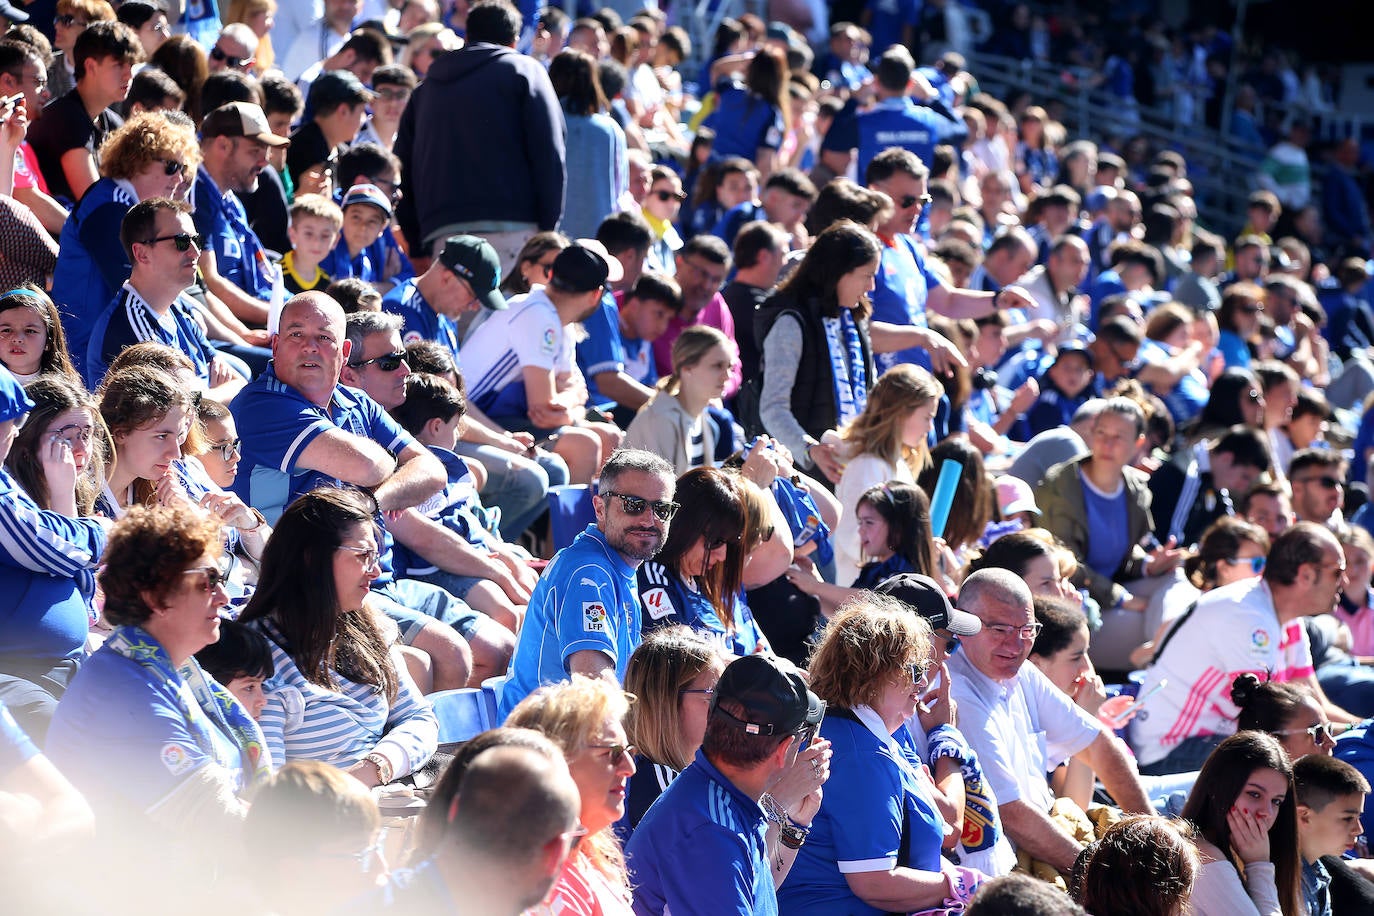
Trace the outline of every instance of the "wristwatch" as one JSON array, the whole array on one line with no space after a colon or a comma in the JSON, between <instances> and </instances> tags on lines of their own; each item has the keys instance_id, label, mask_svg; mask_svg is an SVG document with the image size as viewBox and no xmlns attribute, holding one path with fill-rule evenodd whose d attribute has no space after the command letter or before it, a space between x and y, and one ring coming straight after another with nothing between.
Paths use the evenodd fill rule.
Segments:
<instances>
[{"instance_id":1,"label":"wristwatch","mask_svg":"<svg viewBox=\"0 0 1374 916\"><path fill-rule=\"evenodd\" d=\"M371 752L363 756L362 760L373 764L376 768L378 773L379 785L384 785L388 784L392 781L394 774L394 768L388 759L382 754L375 752Z\"/></svg>"}]
</instances>

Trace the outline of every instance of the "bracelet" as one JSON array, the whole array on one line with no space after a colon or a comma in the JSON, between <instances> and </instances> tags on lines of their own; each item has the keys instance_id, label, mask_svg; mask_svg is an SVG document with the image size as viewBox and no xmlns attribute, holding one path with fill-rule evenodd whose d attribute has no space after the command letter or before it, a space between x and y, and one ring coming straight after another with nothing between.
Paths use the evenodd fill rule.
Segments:
<instances>
[{"instance_id":1,"label":"bracelet","mask_svg":"<svg viewBox=\"0 0 1374 916\"><path fill-rule=\"evenodd\" d=\"M767 821L777 825L781 828L785 827L789 821L789 812L769 793L765 792L760 796L759 804Z\"/></svg>"},{"instance_id":2,"label":"bracelet","mask_svg":"<svg viewBox=\"0 0 1374 916\"><path fill-rule=\"evenodd\" d=\"M376 752L371 752L363 756L362 761L371 763L376 767L378 774L379 784L384 785L388 784L392 781L394 774L393 766L385 756Z\"/></svg>"},{"instance_id":3,"label":"bracelet","mask_svg":"<svg viewBox=\"0 0 1374 916\"><path fill-rule=\"evenodd\" d=\"M253 532L259 530L266 522L265 516L256 509L250 507L250 511L257 521L251 528L242 528L236 529L242 532Z\"/></svg>"},{"instance_id":4,"label":"bracelet","mask_svg":"<svg viewBox=\"0 0 1374 916\"><path fill-rule=\"evenodd\" d=\"M804 844L811 830L788 823L779 826L779 841L784 847L794 850L800 849Z\"/></svg>"},{"instance_id":5,"label":"bracelet","mask_svg":"<svg viewBox=\"0 0 1374 916\"><path fill-rule=\"evenodd\" d=\"M999 288L994 294L992 298L992 303L994 310L1000 309L999 303L1000 297L1002 294L1003 290Z\"/></svg>"}]
</instances>

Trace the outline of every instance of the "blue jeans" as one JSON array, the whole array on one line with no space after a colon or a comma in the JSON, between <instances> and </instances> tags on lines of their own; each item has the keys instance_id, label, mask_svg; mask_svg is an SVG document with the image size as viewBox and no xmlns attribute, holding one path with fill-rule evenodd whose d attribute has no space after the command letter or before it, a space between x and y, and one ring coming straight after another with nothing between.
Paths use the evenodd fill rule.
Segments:
<instances>
[{"instance_id":1,"label":"blue jeans","mask_svg":"<svg viewBox=\"0 0 1374 916\"><path fill-rule=\"evenodd\" d=\"M568 469L562 459L550 453L540 453L533 459L492 446L458 442L456 451L459 455L479 461L487 471L488 479L481 493L484 505L501 509L501 532L504 540L513 541L542 515L547 507L546 498L549 486L565 485L569 479Z\"/></svg>"},{"instance_id":2,"label":"blue jeans","mask_svg":"<svg viewBox=\"0 0 1374 916\"><path fill-rule=\"evenodd\" d=\"M467 640L475 631L482 615L440 587L412 579L399 579L373 590L372 595L380 609L399 625L403 644L410 646L428 621L434 620L450 626Z\"/></svg>"},{"instance_id":3,"label":"blue jeans","mask_svg":"<svg viewBox=\"0 0 1374 916\"><path fill-rule=\"evenodd\" d=\"M1139 766L1139 770L1142 775L1151 776L1164 776L1189 773L1199 770L1215 748L1219 744L1225 739L1226 735L1200 735L1185 739L1172 751L1162 759L1151 764Z\"/></svg>"}]
</instances>

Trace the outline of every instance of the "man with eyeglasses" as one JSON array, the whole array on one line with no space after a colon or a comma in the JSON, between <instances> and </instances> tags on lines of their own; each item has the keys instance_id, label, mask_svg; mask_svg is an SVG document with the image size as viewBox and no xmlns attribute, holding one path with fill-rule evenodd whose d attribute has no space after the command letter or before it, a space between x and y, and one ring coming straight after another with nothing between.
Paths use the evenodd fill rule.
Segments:
<instances>
[{"instance_id":1,"label":"man with eyeglasses","mask_svg":"<svg viewBox=\"0 0 1374 916\"><path fill-rule=\"evenodd\" d=\"M1288 477L1292 491L1292 504L1297 519L1328 525L1344 522L1345 484L1348 477L1348 465L1338 450L1325 448L1306 448L1295 453L1289 464Z\"/></svg>"},{"instance_id":2,"label":"man with eyeglasses","mask_svg":"<svg viewBox=\"0 0 1374 916\"><path fill-rule=\"evenodd\" d=\"M1049 815L1055 799L1044 774L1065 758L1074 758L1091 767L1123 812L1154 813L1129 754L1109 729L1060 690L1028 659L1041 625L1035 621L1030 590L1023 580L1006 569L983 569L968 576L959 593L957 607L981 619L981 632L961 638L959 651L948 661L953 697L958 706L960 728L978 756L1004 828L1016 848L1067 876L1083 846Z\"/></svg>"},{"instance_id":3,"label":"man with eyeglasses","mask_svg":"<svg viewBox=\"0 0 1374 916\"><path fill-rule=\"evenodd\" d=\"M136 203L124 218L120 230L121 240L132 265L131 275L93 325L84 366L87 384L93 391L104 376L109 363L127 346L146 341L170 346L189 357L209 397L227 405L247 382L247 371L238 371L225 356L218 355L194 316L198 306L183 291L193 283L201 243L186 203L158 197Z\"/></svg>"},{"instance_id":4,"label":"man with eyeglasses","mask_svg":"<svg viewBox=\"0 0 1374 916\"><path fill-rule=\"evenodd\" d=\"M808 689L802 676L788 663L760 654L735 659L722 673L711 701L704 737L694 759L668 787L640 821L625 848L637 916L716 916L720 914L777 914L776 886L786 877L809 832L811 819L819 808L822 791L819 785L790 813L765 791L788 770L797 766L822 785L829 775L829 741L803 747L824 719L825 703ZM767 837L771 824L777 824L777 847L770 852Z\"/></svg>"},{"instance_id":5,"label":"man with eyeglasses","mask_svg":"<svg viewBox=\"0 0 1374 916\"><path fill-rule=\"evenodd\" d=\"M201 124L201 162L191 195L196 229L206 241L199 264L207 289L227 305L238 319L250 327L263 327L268 321L268 303L280 279L279 268L270 262L262 242L251 227L238 194L256 190L260 173L268 166L268 149L290 145L290 140L274 135L260 106L234 101L209 112Z\"/></svg>"},{"instance_id":6,"label":"man with eyeglasses","mask_svg":"<svg viewBox=\"0 0 1374 916\"><path fill-rule=\"evenodd\" d=\"M1236 676L1246 672L1305 690L1315 700L1325 721L1353 723L1374 710L1356 710L1355 716L1330 701L1315 676L1311 643L1302 622L1305 615L1332 614L1347 583L1344 550L1331 530L1311 522L1298 522L1273 541L1262 575L1208 591L1171 628L1160 643L1139 695L1149 697L1149 715L1137 717L1133 725L1133 739L1142 772L1159 775L1197 770L1217 744L1235 731L1239 709L1232 699L1231 686Z\"/></svg>"},{"instance_id":7,"label":"man with eyeglasses","mask_svg":"<svg viewBox=\"0 0 1374 916\"><path fill-rule=\"evenodd\" d=\"M402 641L431 655L435 690L462 687L498 673L508 657L510 633L439 588L410 580L396 581L392 571L391 542L385 515L411 508L440 493L447 478L441 462L388 415L379 404L362 391L341 385L341 371L353 355L341 306L322 292L307 292L291 298L282 309L278 332L272 336L272 363L236 398L232 408L244 449L233 488L243 500L274 521L293 499L318 486L355 486L369 491L377 503L376 521L380 529L380 576L372 583L372 600L401 628Z\"/></svg>"},{"instance_id":8,"label":"man with eyeglasses","mask_svg":"<svg viewBox=\"0 0 1374 916\"><path fill-rule=\"evenodd\" d=\"M531 595L500 703L501 719L523 699L541 685L565 680L572 674L600 677L622 684L629 658L640 640L641 611L636 576L639 566L658 552L665 540L678 504L674 503L675 477L672 467L662 458L644 450L620 449L613 453L599 472L599 491L592 497L596 520L553 558Z\"/></svg>"}]
</instances>

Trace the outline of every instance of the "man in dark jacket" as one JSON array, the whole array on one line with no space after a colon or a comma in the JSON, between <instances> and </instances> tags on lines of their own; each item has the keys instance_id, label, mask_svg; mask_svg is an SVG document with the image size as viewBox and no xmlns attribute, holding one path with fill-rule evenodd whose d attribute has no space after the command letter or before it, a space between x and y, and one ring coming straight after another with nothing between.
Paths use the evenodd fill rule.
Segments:
<instances>
[{"instance_id":1,"label":"man in dark jacket","mask_svg":"<svg viewBox=\"0 0 1374 916\"><path fill-rule=\"evenodd\" d=\"M465 233L485 237L497 251L504 272L510 270L523 243L537 231L556 229L562 214L565 183L565 121L546 72L540 63L513 50L521 28L521 15L509 3L487 0L472 7L467 20L467 46L438 57L414 94L401 119L395 150L402 163L403 196L396 213L414 254L441 246L447 236Z\"/></svg>"}]
</instances>

